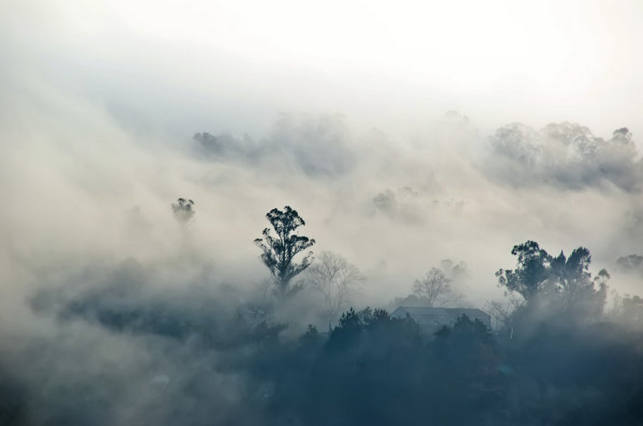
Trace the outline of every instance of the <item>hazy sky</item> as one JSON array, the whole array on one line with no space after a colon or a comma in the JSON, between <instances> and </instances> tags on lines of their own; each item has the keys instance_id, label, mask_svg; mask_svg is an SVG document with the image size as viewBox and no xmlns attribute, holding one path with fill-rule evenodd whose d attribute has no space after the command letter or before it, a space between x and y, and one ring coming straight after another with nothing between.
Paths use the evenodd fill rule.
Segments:
<instances>
[{"instance_id":1,"label":"hazy sky","mask_svg":"<svg viewBox=\"0 0 643 426\"><path fill-rule=\"evenodd\" d=\"M603 134L625 124L637 134L643 133L640 111L643 107L643 61L638 48L643 37L643 4L638 1L402 1L270 1L114 1L110 2L9 0L2 3L4 73L12 71L73 90L101 104L129 126L186 131L199 126L218 126L239 132L265 127L278 111L307 111L340 112L378 127L407 125L424 120L430 114L455 109L490 127L513 121L522 121L539 126L551 121L578 121Z\"/></svg>"}]
</instances>

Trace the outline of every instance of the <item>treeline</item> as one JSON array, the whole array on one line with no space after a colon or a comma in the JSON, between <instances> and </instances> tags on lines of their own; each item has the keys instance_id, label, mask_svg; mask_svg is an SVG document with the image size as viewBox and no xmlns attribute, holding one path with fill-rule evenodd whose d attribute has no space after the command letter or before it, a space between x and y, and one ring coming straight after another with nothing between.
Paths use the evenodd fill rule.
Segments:
<instances>
[{"instance_id":1,"label":"treeline","mask_svg":"<svg viewBox=\"0 0 643 426\"><path fill-rule=\"evenodd\" d=\"M310 326L306 332L294 339L283 335L286 325L272 322L265 316L253 323L250 313L223 315L218 309L223 307L203 298L203 303L211 308L200 310L184 309L170 302L150 304L142 299L135 302L125 293L108 301L95 294L92 299L80 299L65 305L58 315L63 321L82 320L125 334L147 338L153 336L188 347L197 362L188 357L185 366L186 376L168 385L169 391L188 396L195 401L189 410L180 404L170 410L181 424L208 424L207 419L217 418L225 424L308 425L398 424L483 425L639 425L643 420L643 355L640 348L643 333L614 321L571 318L576 312L535 312L529 302L510 314L505 327L494 333L482 323L463 316L452 326L443 328L433 335L426 334L412 318L393 318L383 309L348 309L328 332ZM207 401L219 398L225 388L208 388L203 385L221 373L242 375L250 384L235 399L236 406L222 421ZM84 400L79 400L73 405L56 405L57 417L73 424L76 418L92 423L91 415L79 416L75 410L83 410ZM203 370L203 359L207 360L214 370Z\"/></svg>"},{"instance_id":2,"label":"treeline","mask_svg":"<svg viewBox=\"0 0 643 426\"><path fill-rule=\"evenodd\" d=\"M509 295L506 302L486 306L498 325L493 331L479 321L464 316L435 332L427 332L412 317L396 318L383 308L343 309L346 299L339 298L335 284L364 279L357 269L327 253L314 260L310 250L316 240L294 233L306 223L293 208L272 209L267 216L270 226L255 241L272 279L270 297L239 293L233 288L210 289L205 285L153 291L143 267L130 260L101 284L72 293L58 287L40 291L29 301L33 310L42 316L55 318L61 328L82 324L143 344L146 357L165 360L151 382L123 383L144 390L145 398L158 398L163 415L153 416L156 424L311 425L606 425L643 425L643 361L640 298L628 297L616 309L606 313L609 274L604 270L592 275L590 251L580 246L569 255L552 255L533 240L514 246L515 267L496 271L497 282ZM49 373L41 375L45 388L21 380L23 374L0 359L1 382L0 424L64 424L68 425L113 424L124 409L104 386L104 378L116 377L118 370L94 372L87 381L49 378L61 360L46 358ZM415 283L414 302L430 305L456 300L449 278L462 273L464 265L448 263L440 269L434 268ZM309 303L303 296L308 285L327 292L320 306L305 305L302 309L338 312L336 320L325 328L308 325L305 333L291 333L303 324L293 306ZM181 199L172 208L182 224L195 217L194 201ZM47 345L38 344L29 356L40 363ZM235 387L220 381L222 377L235 377ZM290 310L291 316L275 315Z\"/></svg>"}]
</instances>

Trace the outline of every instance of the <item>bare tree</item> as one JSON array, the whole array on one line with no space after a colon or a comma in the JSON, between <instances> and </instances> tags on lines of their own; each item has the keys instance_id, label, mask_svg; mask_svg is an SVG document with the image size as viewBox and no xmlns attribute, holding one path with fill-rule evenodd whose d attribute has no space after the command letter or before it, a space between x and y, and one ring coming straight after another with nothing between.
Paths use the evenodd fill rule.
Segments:
<instances>
[{"instance_id":1,"label":"bare tree","mask_svg":"<svg viewBox=\"0 0 643 426\"><path fill-rule=\"evenodd\" d=\"M275 208L267 213L266 217L271 224L275 235L268 227L262 231L263 237L254 240L255 244L264 251L260 258L270 271L274 279L277 292L281 297L293 294L300 289L301 285L290 286L290 282L294 277L309 267L312 261L312 251L308 252L299 263L294 260L295 256L315 244L315 240L294 233L297 227L305 225L305 221L299 216L298 212L287 205L283 211Z\"/></svg>"},{"instance_id":2,"label":"bare tree","mask_svg":"<svg viewBox=\"0 0 643 426\"><path fill-rule=\"evenodd\" d=\"M492 319L493 323L493 327L497 330L504 330L508 332L511 339L513 337L514 319L514 314L524 303L524 299L517 297L514 295L508 294L504 300L498 300L486 302L485 309Z\"/></svg>"},{"instance_id":3,"label":"bare tree","mask_svg":"<svg viewBox=\"0 0 643 426\"><path fill-rule=\"evenodd\" d=\"M192 219L195 213L194 206L195 205L194 201L190 199L178 198L176 203L174 203L171 205L176 219L180 222L185 223Z\"/></svg>"},{"instance_id":4,"label":"bare tree","mask_svg":"<svg viewBox=\"0 0 643 426\"><path fill-rule=\"evenodd\" d=\"M319 291L324 297L326 307L330 315L337 315L346 308L348 307L350 294L358 282L365 280L358 268L339 255L331 252L325 251L320 254L317 262L314 263L307 272L310 281L313 287Z\"/></svg>"},{"instance_id":5,"label":"bare tree","mask_svg":"<svg viewBox=\"0 0 643 426\"><path fill-rule=\"evenodd\" d=\"M451 284L452 280L446 276L442 270L434 267L429 271L420 279L416 280L413 287L414 293L426 306L442 306L450 304L454 304L462 300L463 297L452 288Z\"/></svg>"}]
</instances>

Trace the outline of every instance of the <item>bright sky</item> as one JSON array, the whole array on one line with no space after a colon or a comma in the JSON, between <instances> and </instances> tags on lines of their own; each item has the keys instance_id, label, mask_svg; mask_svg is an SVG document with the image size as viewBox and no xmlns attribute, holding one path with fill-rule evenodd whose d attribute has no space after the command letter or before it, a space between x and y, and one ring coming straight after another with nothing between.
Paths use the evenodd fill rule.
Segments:
<instances>
[{"instance_id":1,"label":"bright sky","mask_svg":"<svg viewBox=\"0 0 643 426\"><path fill-rule=\"evenodd\" d=\"M564 120L580 121L601 135L623 125L643 134L643 60L639 47L643 41L643 2L638 0L494 1L318 1L286 0L264 1L118 1L106 2L70 1L10 1L3 6L5 19L11 21L18 44L48 50L47 61L82 57L95 66L111 68L115 80L123 70L156 74L147 84L164 91L179 91L178 85L203 93L206 98L222 91L244 103L274 104L275 109L330 109L348 113L421 115L432 108L439 110L455 109L491 125L518 120L535 125Z\"/></svg>"}]
</instances>

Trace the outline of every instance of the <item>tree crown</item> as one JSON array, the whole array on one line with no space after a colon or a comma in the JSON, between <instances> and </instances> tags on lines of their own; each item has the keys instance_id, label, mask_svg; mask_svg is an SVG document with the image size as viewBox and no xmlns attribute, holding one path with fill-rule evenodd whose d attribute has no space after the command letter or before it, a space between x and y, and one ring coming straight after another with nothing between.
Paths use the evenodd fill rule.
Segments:
<instances>
[{"instance_id":1,"label":"tree crown","mask_svg":"<svg viewBox=\"0 0 643 426\"><path fill-rule=\"evenodd\" d=\"M262 233L263 237L254 240L255 244L263 251L261 258L263 262L268 268L276 282L278 288L282 295L297 290L301 287L290 288L290 281L309 266L312 261L312 251L306 254L299 263L294 260L295 256L315 244L315 239L293 233L297 228L305 225L304 219L299 216L298 212L289 206L285 206L283 211L276 208L269 211L266 216L272 227L273 231L269 228L265 228Z\"/></svg>"}]
</instances>

